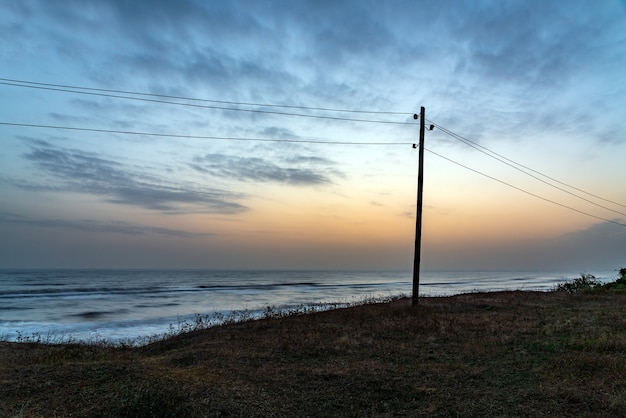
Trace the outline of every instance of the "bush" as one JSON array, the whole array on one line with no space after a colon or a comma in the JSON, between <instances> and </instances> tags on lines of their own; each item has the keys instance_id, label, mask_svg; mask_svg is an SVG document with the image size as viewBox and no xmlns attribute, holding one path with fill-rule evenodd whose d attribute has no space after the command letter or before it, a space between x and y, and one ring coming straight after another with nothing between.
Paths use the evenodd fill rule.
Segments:
<instances>
[{"instance_id":1,"label":"bush","mask_svg":"<svg viewBox=\"0 0 626 418\"><path fill-rule=\"evenodd\" d=\"M590 274L581 274L580 278L577 278L570 282L560 283L556 286L555 290L564 292L573 293L580 291L594 289L602 287L602 283L596 279L596 277Z\"/></svg>"},{"instance_id":2,"label":"bush","mask_svg":"<svg viewBox=\"0 0 626 418\"><path fill-rule=\"evenodd\" d=\"M594 276L590 274L581 274L581 276L569 282L561 283L557 284L554 290L563 292L574 293L579 291L607 289L616 290L626 290L626 268L619 268L619 277L614 281L609 283L603 284Z\"/></svg>"},{"instance_id":3,"label":"bush","mask_svg":"<svg viewBox=\"0 0 626 418\"><path fill-rule=\"evenodd\" d=\"M626 289L626 268L621 268L619 271L619 278L617 279L613 282L605 284L603 287L607 289Z\"/></svg>"}]
</instances>

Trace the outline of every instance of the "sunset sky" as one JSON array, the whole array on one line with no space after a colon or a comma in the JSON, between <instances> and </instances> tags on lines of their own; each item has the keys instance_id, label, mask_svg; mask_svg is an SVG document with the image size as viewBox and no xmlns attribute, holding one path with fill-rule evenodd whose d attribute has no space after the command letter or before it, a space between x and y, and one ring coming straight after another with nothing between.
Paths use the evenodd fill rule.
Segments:
<instances>
[{"instance_id":1,"label":"sunset sky","mask_svg":"<svg viewBox=\"0 0 626 418\"><path fill-rule=\"evenodd\" d=\"M608 270L626 266L626 1L308 1L0 0L0 268L402 269L412 269L416 206L418 122L412 116L425 106L427 123L436 125L426 136L422 263L424 270Z\"/></svg>"}]
</instances>

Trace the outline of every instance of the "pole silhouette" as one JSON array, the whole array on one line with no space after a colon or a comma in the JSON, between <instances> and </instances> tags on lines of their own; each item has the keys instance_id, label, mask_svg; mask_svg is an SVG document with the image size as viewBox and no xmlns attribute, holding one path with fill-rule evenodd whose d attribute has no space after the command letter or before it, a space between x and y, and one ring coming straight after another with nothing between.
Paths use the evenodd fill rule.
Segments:
<instances>
[{"instance_id":1,"label":"pole silhouette","mask_svg":"<svg viewBox=\"0 0 626 418\"><path fill-rule=\"evenodd\" d=\"M418 173L417 196L416 221L413 273L412 298L412 306L418 306L420 271L421 245L422 215L423 178L424 141L425 125L425 108L421 107L419 118L420 122L419 147L418 158ZM415 120L419 115L414 115Z\"/></svg>"}]
</instances>

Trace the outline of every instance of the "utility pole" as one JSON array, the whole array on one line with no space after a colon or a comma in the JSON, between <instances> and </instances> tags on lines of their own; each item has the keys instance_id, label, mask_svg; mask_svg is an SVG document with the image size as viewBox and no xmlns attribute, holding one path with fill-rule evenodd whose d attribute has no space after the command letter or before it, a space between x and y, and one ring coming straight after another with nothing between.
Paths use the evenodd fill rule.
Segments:
<instances>
[{"instance_id":1,"label":"utility pole","mask_svg":"<svg viewBox=\"0 0 626 418\"><path fill-rule=\"evenodd\" d=\"M420 267L422 216L423 175L424 145L425 121L425 108L421 107L419 118L420 122L418 165L417 203L416 214L416 227L413 272L412 299L412 306L418 306ZM414 119L418 118L418 114L414 114Z\"/></svg>"}]
</instances>

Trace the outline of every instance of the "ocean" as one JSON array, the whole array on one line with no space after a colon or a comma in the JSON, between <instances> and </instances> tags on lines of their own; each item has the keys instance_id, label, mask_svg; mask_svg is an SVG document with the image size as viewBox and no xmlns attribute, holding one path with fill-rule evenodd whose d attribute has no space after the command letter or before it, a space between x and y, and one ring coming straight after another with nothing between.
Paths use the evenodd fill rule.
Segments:
<instances>
[{"instance_id":1,"label":"ocean","mask_svg":"<svg viewBox=\"0 0 626 418\"><path fill-rule=\"evenodd\" d=\"M177 332L201 318L205 324L261 316L270 308L274 312L306 308L320 310L349 305L368 300L391 298L400 295L411 296L413 274L409 271L251 271L171 270L10 270L0 270L0 341L36 341L57 342L72 341L126 343L136 344ZM528 290L549 291L558 283L579 277L581 273L561 272L421 272L419 296L444 296L477 291ZM603 282L616 279L616 272L601 272L594 275Z\"/></svg>"}]
</instances>

